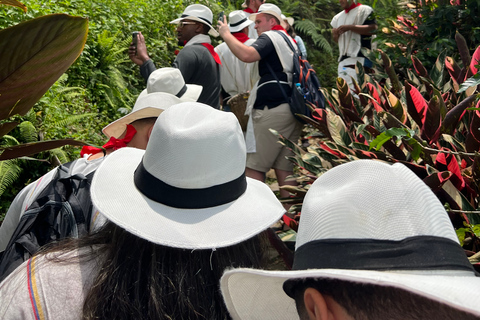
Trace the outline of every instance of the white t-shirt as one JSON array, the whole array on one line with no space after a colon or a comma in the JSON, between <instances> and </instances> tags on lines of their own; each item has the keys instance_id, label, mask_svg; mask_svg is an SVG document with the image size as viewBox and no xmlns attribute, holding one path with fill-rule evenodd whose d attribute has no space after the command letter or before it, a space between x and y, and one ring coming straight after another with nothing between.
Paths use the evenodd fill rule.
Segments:
<instances>
[{"instance_id":1,"label":"white t-shirt","mask_svg":"<svg viewBox=\"0 0 480 320\"><path fill-rule=\"evenodd\" d=\"M11 273L0 285L0 319L19 320L57 319L66 320L81 319L82 311L85 298L98 271L98 263L96 259L86 262L79 262L77 250L66 253L63 257L70 262L56 263L41 255L26 261Z\"/></svg>"}]
</instances>

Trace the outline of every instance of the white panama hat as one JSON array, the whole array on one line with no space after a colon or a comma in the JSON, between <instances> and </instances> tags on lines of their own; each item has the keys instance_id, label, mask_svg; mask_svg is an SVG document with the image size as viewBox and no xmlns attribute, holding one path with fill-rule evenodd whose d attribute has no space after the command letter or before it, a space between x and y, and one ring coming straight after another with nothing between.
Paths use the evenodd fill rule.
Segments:
<instances>
[{"instance_id":1,"label":"white panama hat","mask_svg":"<svg viewBox=\"0 0 480 320\"><path fill-rule=\"evenodd\" d=\"M239 32L245 28L253 24L253 21L249 19L247 15L244 11L240 10L235 10L237 11L232 11L229 15L229 21L228 25L230 30L230 32L234 33L235 32Z\"/></svg>"},{"instance_id":2,"label":"white panama hat","mask_svg":"<svg viewBox=\"0 0 480 320\"><path fill-rule=\"evenodd\" d=\"M255 21L256 15L259 14L263 13L265 14L269 14L275 17L279 21L281 26L284 28L286 27L285 23L282 18L282 13L279 7L273 4L269 3L263 3L259 8L257 13L254 13L249 16L249 20Z\"/></svg>"},{"instance_id":3,"label":"white panama hat","mask_svg":"<svg viewBox=\"0 0 480 320\"><path fill-rule=\"evenodd\" d=\"M243 134L237 119L232 113L220 111L199 102L185 102L168 108L157 119L145 151L128 147L118 150L106 157L96 172L91 185L91 195L93 203L106 218L135 235L154 243L172 247L194 249L212 249L233 245L255 236L280 219L285 211L282 205L267 185L259 181L245 177L246 149Z\"/></svg>"},{"instance_id":4,"label":"white panama hat","mask_svg":"<svg viewBox=\"0 0 480 320\"><path fill-rule=\"evenodd\" d=\"M102 129L103 133L108 137L113 137L118 138L126 129L126 125L131 123L137 120L152 117L158 117L161 112L172 105L189 101L196 101L202 92L202 85L186 84L179 69L167 67L158 69L151 73L148 79L146 88L139 95L131 112L127 115L111 123Z\"/></svg>"},{"instance_id":5,"label":"white panama hat","mask_svg":"<svg viewBox=\"0 0 480 320\"><path fill-rule=\"evenodd\" d=\"M283 14L281 14L282 19L287 21L290 26L293 26L294 22L294 18L290 17L287 17Z\"/></svg>"},{"instance_id":6,"label":"white panama hat","mask_svg":"<svg viewBox=\"0 0 480 320\"><path fill-rule=\"evenodd\" d=\"M211 10L207 7L203 5L199 4L193 4L188 6L187 6L185 10L180 17L170 22L172 24L177 24L181 21L186 19L200 22L206 25L210 28L209 34L215 37L219 37L219 34L212 25L213 18L213 14Z\"/></svg>"},{"instance_id":7,"label":"white panama hat","mask_svg":"<svg viewBox=\"0 0 480 320\"><path fill-rule=\"evenodd\" d=\"M480 281L460 245L447 213L434 193L408 168L399 163L392 165L372 160L357 160L334 168L326 172L313 183L304 200L297 238L295 256L292 271L269 271L250 269L235 269L226 271L221 279L221 290L232 319L298 319L294 300L287 295L284 290L289 291L290 280L310 278L325 278L399 288L439 302L460 310L480 316Z\"/></svg>"}]
</instances>

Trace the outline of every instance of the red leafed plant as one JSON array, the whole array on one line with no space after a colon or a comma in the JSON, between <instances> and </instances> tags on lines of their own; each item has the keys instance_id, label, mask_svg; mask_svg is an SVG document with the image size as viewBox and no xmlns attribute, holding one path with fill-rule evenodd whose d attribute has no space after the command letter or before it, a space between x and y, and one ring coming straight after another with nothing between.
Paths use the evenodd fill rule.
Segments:
<instances>
[{"instance_id":1,"label":"red leafed plant","mask_svg":"<svg viewBox=\"0 0 480 320\"><path fill-rule=\"evenodd\" d=\"M316 178L331 168L343 163L359 159L377 159L392 163L399 162L407 166L427 184L444 204L458 235L469 255L480 251L480 221L479 207L480 181L480 104L477 84L466 81L468 75L474 76L477 64L467 63L462 66L449 57L439 57L433 69L428 72L417 58L412 57L413 71L402 83L398 78L388 57L382 51L372 54L377 72L373 75L365 74L362 66L357 64L358 80L355 84L356 92L352 92L344 80L338 77L337 89L323 90L329 104L326 109L314 111L311 119L305 118L308 123L308 147L304 149L279 135L280 141L295 153L291 159L298 168L295 175L301 186L286 188L297 198L287 200L294 205L290 209L293 216L299 214L303 197L309 186ZM472 61L480 58L480 49L476 49ZM289 220L290 226L295 229L299 221Z\"/></svg>"}]
</instances>

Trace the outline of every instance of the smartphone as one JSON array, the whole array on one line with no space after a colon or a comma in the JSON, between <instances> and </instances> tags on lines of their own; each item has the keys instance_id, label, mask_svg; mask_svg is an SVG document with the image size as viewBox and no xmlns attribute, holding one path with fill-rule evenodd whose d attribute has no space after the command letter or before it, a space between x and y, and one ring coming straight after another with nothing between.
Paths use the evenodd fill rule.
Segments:
<instances>
[{"instance_id":1,"label":"smartphone","mask_svg":"<svg viewBox=\"0 0 480 320\"><path fill-rule=\"evenodd\" d=\"M134 31L132 34L132 41L135 48L136 50L137 46L137 36L139 33L138 31Z\"/></svg>"},{"instance_id":2,"label":"smartphone","mask_svg":"<svg viewBox=\"0 0 480 320\"><path fill-rule=\"evenodd\" d=\"M221 11L218 15L218 20L223 22L224 20L224 11Z\"/></svg>"}]
</instances>

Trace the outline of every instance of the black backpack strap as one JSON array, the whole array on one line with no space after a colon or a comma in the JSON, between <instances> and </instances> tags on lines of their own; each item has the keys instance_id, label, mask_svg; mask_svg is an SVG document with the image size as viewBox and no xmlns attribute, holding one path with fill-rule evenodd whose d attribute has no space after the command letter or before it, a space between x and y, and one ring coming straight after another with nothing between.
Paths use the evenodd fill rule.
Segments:
<instances>
[{"instance_id":1,"label":"black backpack strap","mask_svg":"<svg viewBox=\"0 0 480 320\"><path fill-rule=\"evenodd\" d=\"M266 64L270 72L277 82L277 83L279 86L283 96L286 102L286 103L290 103L287 95L283 87L280 83L279 79L273 70L273 69L267 61L266 60ZM293 87L292 90L294 90Z\"/></svg>"}]
</instances>

